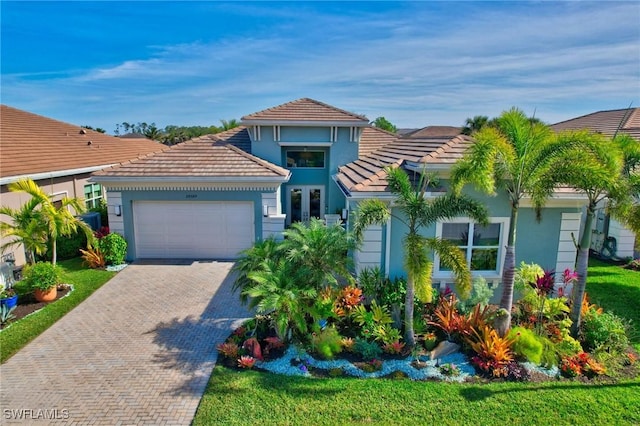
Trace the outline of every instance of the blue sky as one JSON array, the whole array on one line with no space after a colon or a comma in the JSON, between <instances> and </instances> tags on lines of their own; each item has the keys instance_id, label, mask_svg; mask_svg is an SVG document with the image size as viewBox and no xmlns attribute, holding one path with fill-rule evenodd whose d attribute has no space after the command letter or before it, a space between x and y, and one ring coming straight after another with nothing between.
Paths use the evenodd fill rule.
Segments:
<instances>
[{"instance_id":1,"label":"blue sky","mask_svg":"<svg viewBox=\"0 0 640 426\"><path fill-rule=\"evenodd\" d=\"M420 127L428 125L461 125L467 117L478 115L495 116L514 105L550 124L599 110L640 106L640 3L634 2L158 2L1 2L1 103L71 123L101 127L112 133L117 123L143 121L159 125L211 125L306 96L373 118L384 116L400 127Z\"/></svg>"}]
</instances>

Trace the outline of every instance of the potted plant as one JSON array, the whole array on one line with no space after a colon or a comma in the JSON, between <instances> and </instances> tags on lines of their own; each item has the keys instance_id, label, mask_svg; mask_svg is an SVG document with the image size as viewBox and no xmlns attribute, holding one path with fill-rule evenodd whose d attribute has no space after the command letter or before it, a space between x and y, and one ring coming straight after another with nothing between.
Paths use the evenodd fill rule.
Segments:
<instances>
[{"instance_id":1,"label":"potted plant","mask_svg":"<svg viewBox=\"0 0 640 426\"><path fill-rule=\"evenodd\" d=\"M18 296L14 289L10 287L5 287L5 284L0 284L0 306L6 306L10 309L17 305Z\"/></svg>"},{"instance_id":2,"label":"potted plant","mask_svg":"<svg viewBox=\"0 0 640 426\"><path fill-rule=\"evenodd\" d=\"M25 267L23 279L27 287L33 290L36 300L40 302L50 302L56 299L57 295L57 285L60 279L58 267L49 262L39 262L33 265L28 265Z\"/></svg>"}]
</instances>

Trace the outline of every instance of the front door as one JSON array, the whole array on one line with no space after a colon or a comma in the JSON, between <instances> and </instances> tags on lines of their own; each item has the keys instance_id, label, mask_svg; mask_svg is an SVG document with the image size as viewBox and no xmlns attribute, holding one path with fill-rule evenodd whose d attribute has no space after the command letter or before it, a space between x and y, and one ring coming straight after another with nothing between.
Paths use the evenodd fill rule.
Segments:
<instances>
[{"instance_id":1,"label":"front door","mask_svg":"<svg viewBox=\"0 0 640 426\"><path fill-rule=\"evenodd\" d=\"M324 217L324 187L320 186L288 186L287 209L287 224L298 222L308 223L311 217L321 219Z\"/></svg>"}]
</instances>

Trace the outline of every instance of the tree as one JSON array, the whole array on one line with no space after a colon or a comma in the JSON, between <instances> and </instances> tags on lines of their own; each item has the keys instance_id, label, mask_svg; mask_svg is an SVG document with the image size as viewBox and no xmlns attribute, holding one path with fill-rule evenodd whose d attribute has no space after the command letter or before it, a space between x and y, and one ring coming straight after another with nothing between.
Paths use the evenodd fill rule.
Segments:
<instances>
[{"instance_id":1,"label":"tree","mask_svg":"<svg viewBox=\"0 0 640 426\"><path fill-rule=\"evenodd\" d=\"M505 336L510 326L515 274L515 254L516 233L520 201L527 195L531 195L536 206L541 206L550 193L547 188L542 188L541 182L550 162L564 151L564 146L556 141L550 128L539 121L528 117L519 109L513 108L496 119L495 126L483 126L474 136L475 142L454 167L452 174L452 183L455 191L459 192L466 183L473 183L478 189L493 195L498 188L506 191L511 209L511 216L502 278L503 290L500 306L502 311L496 322L496 328L501 336Z\"/></svg>"},{"instance_id":2,"label":"tree","mask_svg":"<svg viewBox=\"0 0 640 426\"><path fill-rule=\"evenodd\" d=\"M224 131L232 129L239 126L239 122L235 119L227 120L222 119L220 120L222 127L221 125L220 131Z\"/></svg>"},{"instance_id":3,"label":"tree","mask_svg":"<svg viewBox=\"0 0 640 426\"><path fill-rule=\"evenodd\" d=\"M379 128L387 131L393 133L397 133L397 127L385 118L386 117L380 116L382 117L378 117L373 121L370 123L377 128Z\"/></svg>"},{"instance_id":4,"label":"tree","mask_svg":"<svg viewBox=\"0 0 640 426\"><path fill-rule=\"evenodd\" d=\"M35 263L35 255L42 255L46 253L47 249L46 231L43 225L44 221L41 217L41 212L37 210L39 202L36 198L32 198L17 209L13 209L7 206L0 207L0 214L5 215L11 218L11 223L7 222L0 222L0 232L2 236L11 238L11 240L2 246L2 251L23 243L27 263L31 264Z\"/></svg>"},{"instance_id":5,"label":"tree","mask_svg":"<svg viewBox=\"0 0 640 426\"><path fill-rule=\"evenodd\" d=\"M463 294L469 294L471 287L471 276L464 253L452 243L438 238L427 238L420 234L421 229L440 221L459 216L468 216L481 223L487 223L487 211L483 205L467 196L451 193L429 200L424 196L434 177L425 172L421 173L417 185L412 184L411 179L401 168L390 166L385 168L389 189L395 197L393 207L400 214L394 214L391 206L378 199L368 199L361 202L355 214L353 230L357 241L361 241L364 231L372 224L384 224L391 216L403 223L407 229L403 243L404 261L407 274L407 284L404 308L405 336L405 343L411 347L416 346L413 326L414 306L416 293L423 302L430 302L432 293L431 286L432 261L428 255L433 252L437 253L443 263L451 268L454 274L458 291Z\"/></svg>"},{"instance_id":6,"label":"tree","mask_svg":"<svg viewBox=\"0 0 640 426\"><path fill-rule=\"evenodd\" d=\"M591 230L597 206L607 199L612 206L611 211L615 214L624 214L631 207L636 165L640 163L640 152L637 148L637 143L628 136L619 136L613 139L608 139L600 134L583 131L561 133L558 137L558 142L568 148L563 154L554 160L541 180L541 185L547 192L559 182L572 187L584 193L588 201L585 220L581 230L576 267L578 279L574 286L572 297L573 302L571 313L573 335L577 336L581 323L581 313L587 278L589 253L591 242Z\"/></svg>"},{"instance_id":7,"label":"tree","mask_svg":"<svg viewBox=\"0 0 640 426\"><path fill-rule=\"evenodd\" d=\"M21 231L25 234L32 228L33 232L27 244L44 239L52 247L52 265L57 263L57 237L62 236L68 236L80 230L86 234L89 245L93 240L93 233L90 227L72 214L69 208L72 208L78 215L86 209L80 199L64 197L57 208L51 198L31 179L25 179L9 184L8 189L13 192L24 192L31 196L31 200L26 203L25 212L32 212L32 219L21 222L28 226ZM14 226L20 226L22 223L14 223Z\"/></svg>"},{"instance_id":8,"label":"tree","mask_svg":"<svg viewBox=\"0 0 640 426\"><path fill-rule=\"evenodd\" d=\"M467 118L464 125L462 130L462 134L469 135L480 130L489 123L489 118L486 116L477 115L472 118Z\"/></svg>"}]
</instances>

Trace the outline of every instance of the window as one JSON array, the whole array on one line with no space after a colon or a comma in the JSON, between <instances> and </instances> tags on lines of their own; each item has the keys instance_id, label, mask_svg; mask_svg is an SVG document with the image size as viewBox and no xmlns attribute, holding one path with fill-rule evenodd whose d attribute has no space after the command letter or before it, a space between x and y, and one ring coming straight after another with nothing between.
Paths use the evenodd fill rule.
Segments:
<instances>
[{"instance_id":1,"label":"window","mask_svg":"<svg viewBox=\"0 0 640 426\"><path fill-rule=\"evenodd\" d=\"M325 153L321 151L287 151L286 158L287 167L292 168L300 167L303 168L325 168Z\"/></svg>"},{"instance_id":2,"label":"window","mask_svg":"<svg viewBox=\"0 0 640 426\"><path fill-rule=\"evenodd\" d=\"M441 238L455 244L465 253L467 261L472 271L496 275L501 272L503 252L501 248L504 244L508 219L494 218L489 225L483 226L463 219L445 223L439 223L437 227L437 235ZM441 263L437 258L437 272L449 272L452 270Z\"/></svg>"},{"instance_id":3,"label":"window","mask_svg":"<svg viewBox=\"0 0 640 426\"><path fill-rule=\"evenodd\" d=\"M100 184L88 184L84 186L84 196L87 209L96 208L94 207L99 207L100 203L102 199L102 188Z\"/></svg>"}]
</instances>

